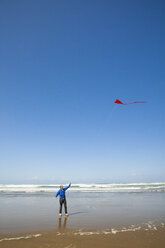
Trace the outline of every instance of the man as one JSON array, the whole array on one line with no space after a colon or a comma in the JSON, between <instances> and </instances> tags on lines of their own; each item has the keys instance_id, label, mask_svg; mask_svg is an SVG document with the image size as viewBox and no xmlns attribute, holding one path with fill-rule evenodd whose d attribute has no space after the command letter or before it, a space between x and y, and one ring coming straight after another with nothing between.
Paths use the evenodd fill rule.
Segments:
<instances>
[{"instance_id":1,"label":"man","mask_svg":"<svg viewBox=\"0 0 165 248\"><path fill-rule=\"evenodd\" d=\"M64 203L65 211L65 216L67 217L68 216L67 209L67 204L66 199L65 192L71 185L71 183L66 187L64 189L63 185L61 185L59 190L56 195L56 198L59 194L60 195L60 199L59 200L60 204L59 217L63 216L62 215L62 206Z\"/></svg>"}]
</instances>

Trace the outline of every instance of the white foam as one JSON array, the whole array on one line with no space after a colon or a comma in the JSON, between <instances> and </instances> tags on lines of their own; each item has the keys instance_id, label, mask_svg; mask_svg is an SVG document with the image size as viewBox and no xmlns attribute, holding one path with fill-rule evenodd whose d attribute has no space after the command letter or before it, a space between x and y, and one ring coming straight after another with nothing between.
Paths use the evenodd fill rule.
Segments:
<instances>
[{"instance_id":1,"label":"white foam","mask_svg":"<svg viewBox=\"0 0 165 248\"><path fill-rule=\"evenodd\" d=\"M134 192L155 191L165 191L165 182L163 183L140 183L110 184L74 184L70 187L70 191L75 192ZM44 185L38 184L40 185L32 184L31 185L25 184L18 185L10 184L0 184L0 192L12 193L21 192L27 193L44 192L56 192L58 189L59 185L57 184L42 184Z\"/></svg>"},{"instance_id":2,"label":"white foam","mask_svg":"<svg viewBox=\"0 0 165 248\"><path fill-rule=\"evenodd\" d=\"M101 231L86 231L80 230L76 232L74 232L74 235L86 236L93 235L98 235L102 234L109 235L113 234L113 235L118 233L125 232L133 232L143 230L147 231L151 230L156 231L157 229L157 227L150 221L146 223L145 222L142 226L138 226L132 225L128 227L129 228L124 227L120 229L116 229L114 228ZM164 226L164 223L161 223L162 226Z\"/></svg>"},{"instance_id":3,"label":"white foam","mask_svg":"<svg viewBox=\"0 0 165 248\"><path fill-rule=\"evenodd\" d=\"M24 239L36 238L42 236L41 234L36 234L34 235L30 235L17 237L9 238L4 238L0 240L0 242L7 241L19 240Z\"/></svg>"},{"instance_id":4,"label":"white foam","mask_svg":"<svg viewBox=\"0 0 165 248\"><path fill-rule=\"evenodd\" d=\"M114 229L111 229L111 232L112 234L116 234L118 231Z\"/></svg>"}]
</instances>

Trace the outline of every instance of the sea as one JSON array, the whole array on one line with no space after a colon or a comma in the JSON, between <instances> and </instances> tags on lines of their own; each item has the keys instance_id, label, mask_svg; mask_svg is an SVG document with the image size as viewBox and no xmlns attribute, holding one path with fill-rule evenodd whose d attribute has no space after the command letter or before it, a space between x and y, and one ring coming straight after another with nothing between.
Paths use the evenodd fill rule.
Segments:
<instances>
[{"instance_id":1,"label":"sea","mask_svg":"<svg viewBox=\"0 0 165 248\"><path fill-rule=\"evenodd\" d=\"M102 184L72 184L71 188L69 190L73 192L156 192L165 191L165 182L159 182L155 183L129 183L109 184L108 183ZM0 184L0 193L38 193L40 192L45 193L43 192L51 193L57 191L59 187L59 184L8 184Z\"/></svg>"}]
</instances>

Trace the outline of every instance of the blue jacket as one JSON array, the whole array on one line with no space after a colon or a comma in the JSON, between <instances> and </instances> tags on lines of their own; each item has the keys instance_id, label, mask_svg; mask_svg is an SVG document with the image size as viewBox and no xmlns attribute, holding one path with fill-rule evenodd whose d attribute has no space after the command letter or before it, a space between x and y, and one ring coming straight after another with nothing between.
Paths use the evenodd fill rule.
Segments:
<instances>
[{"instance_id":1,"label":"blue jacket","mask_svg":"<svg viewBox=\"0 0 165 248\"><path fill-rule=\"evenodd\" d=\"M57 192L56 197L59 195L60 195L60 199L65 199L65 191L72 185L70 184L66 187L62 189L64 190L61 190L61 189Z\"/></svg>"}]
</instances>

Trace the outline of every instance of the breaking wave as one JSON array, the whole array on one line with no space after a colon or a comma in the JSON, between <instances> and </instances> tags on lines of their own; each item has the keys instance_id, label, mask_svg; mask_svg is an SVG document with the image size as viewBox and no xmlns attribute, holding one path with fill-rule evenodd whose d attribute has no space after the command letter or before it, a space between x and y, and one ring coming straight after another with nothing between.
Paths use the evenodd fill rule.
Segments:
<instances>
[{"instance_id":1,"label":"breaking wave","mask_svg":"<svg viewBox=\"0 0 165 248\"><path fill-rule=\"evenodd\" d=\"M162 183L144 183L114 184L72 184L70 191L75 192L135 192L160 191L165 191L165 184L164 182ZM59 184L44 184L46 185L26 184L17 185L11 184L0 184L0 192L3 193L27 193L48 192L56 192L59 187Z\"/></svg>"}]
</instances>

